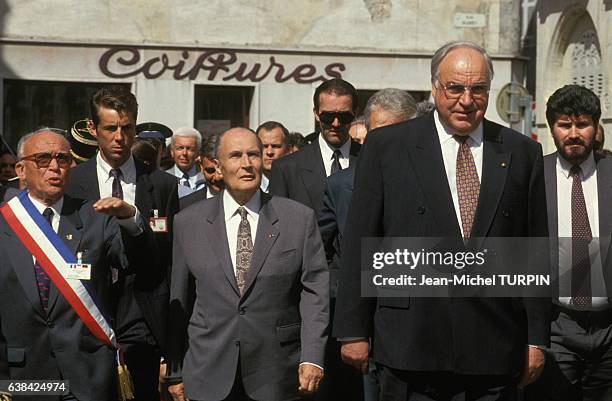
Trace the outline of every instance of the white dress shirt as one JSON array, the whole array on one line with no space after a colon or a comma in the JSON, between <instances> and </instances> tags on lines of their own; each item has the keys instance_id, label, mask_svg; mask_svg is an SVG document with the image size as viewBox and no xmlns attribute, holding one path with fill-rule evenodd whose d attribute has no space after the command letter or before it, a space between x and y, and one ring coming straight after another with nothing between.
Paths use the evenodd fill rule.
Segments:
<instances>
[{"instance_id":1,"label":"white dress shirt","mask_svg":"<svg viewBox=\"0 0 612 401\"><path fill-rule=\"evenodd\" d=\"M123 191L123 200L130 205L135 206L136 188L136 169L133 156L131 156L123 165L119 167L121 171L120 183ZM112 168L101 156L100 152L98 152L96 161L99 190L101 199L112 197L112 185L114 178L110 173ZM117 220L122 227L127 230L129 234L134 236L139 235L142 231L142 227L140 227L140 212L136 206L136 214L131 218Z\"/></svg>"},{"instance_id":2,"label":"white dress shirt","mask_svg":"<svg viewBox=\"0 0 612 401\"><path fill-rule=\"evenodd\" d=\"M223 203L226 228L229 249L231 257L233 269L235 274L236 255L237 247L237 238L241 217L238 211L240 206L227 191L223 191ZM255 243L257 228L259 217L259 213L261 206L261 194L258 190L244 206L247 211L247 219L250 225L252 244L254 245Z\"/></svg>"},{"instance_id":3,"label":"white dress shirt","mask_svg":"<svg viewBox=\"0 0 612 401\"><path fill-rule=\"evenodd\" d=\"M63 204L63 197L50 206L48 206L36 199L32 197L32 195L28 192L28 197L32 202L35 207L40 213L42 215L45 209L50 208L53 210L53 214L52 218L51 223L53 229L57 234L60 220L61 211Z\"/></svg>"},{"instance_id":4,"label":"white dress shirt","mask_svg":"<svg viewBox=\"0 0 612 401\"><path fill-rule=\"evenodd\" d=\"M323 134L319 134L318 139L323 161L325 168L325 173L328 178L331 174L331 169L334 158L334 152L335 148L328 144L323 137ZM343 170L349 167L350 148L351 144L351 139L349 138L339 149L341 153L341 157L339 157L339 162Z\"/></svg>"},{"instance_id":5,"label":"white dress shirt","mask_svg":"<svg viewBox=\"0 0 612 401\"><path fill-rule=\"evenodd\" d=\"M190 194L206 186L206 182L204 177L202 173L198 172L195 165L187 172L188 179L186 180L184 176L186 174L181 170L176 165L166 171L179 179L178 186L178 194L179 198Z\"/></svg>"},{"instance_id":6,"label":"white dress shirt","mask_svg":"<svg viewBox=\"0 0 612 401\"><path fill-rule=\"evenodd\" d=\"M267 177L262 173L260 188L263 192L268 193L269 183L269 178Z\"/></svg>"},{"instance_id":7,"label":"white dress shirt","mask_svg":"<svg viewBox=\"0 0 612 401\"><path fill-rule=\"evenodd\" d=\"M442 153L445 170L448 182L451 192L456 215L462 235L463 235L463 227L460 212L456 180L456 167L457 155L460 145L458 141L454 139L452 130L443 124L439 117L437 110L434 113L435 125L438 135ZM470 133L466 142L469 146L473 156L476 167L479 180L481 183L482 177L483 133L482 122L474 131Z\"/></svg>"},{"instance_id":8,"label":"white dress shirt","mask_svg":"<svg viewBox=\"0 0 612 401\"><path fill-rule=\"evenodd\" d=\"M572 247L571 242L572 233L571 206L571 199L573 179L570 175L571 164L561 156L557 155L556 171L557 189L557 210L559 246L559 259L560 295L571 294ZM591 284L592 294L598 295L606 294L600 251L599 234L599 213L596 165L592 151L590 155L580 166L582 173L581 182L586 205L587 213L593 239L589 245L589 258L591 262ZM592 297L592 310L600 310L609 308L607 297ZM571 297L564 297L560 296L559 303L568 308L576 308L571 303Z\"/></svg>"}]
</instances>

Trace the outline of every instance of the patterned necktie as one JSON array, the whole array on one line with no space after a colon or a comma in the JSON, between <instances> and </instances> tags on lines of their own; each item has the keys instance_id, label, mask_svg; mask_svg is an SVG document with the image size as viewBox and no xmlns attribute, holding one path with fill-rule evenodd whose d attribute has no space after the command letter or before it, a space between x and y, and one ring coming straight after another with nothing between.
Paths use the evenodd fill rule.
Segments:
<instances>
[{"instance_id":1,"label":"patterned necktie","mask_svg":"<svg viewBox=\"0 0 612 401\"><path fill-rule=\"evenodd\" d=\"M473 156L467 141L468 136L462 136L454 135L454 137L460 145L458 150L456 162L456 183L459 207L464 238L469 238L474 220L479 196L480 184L476 167Z\"/></svg>"},{"instance_id":2,"label":"patterned necktie","mask_svg":"<svg viewBox=\"0 0 612 401\"><path fill-rule=\"evenodd\" d=\"M182 179L182 185L186 186L187 188L191 188L189 180L189 177L187 173L184 173Z\"/></svg>"},{"instance_id":3,"label":"patterned necktie","mask_svg":"<svg viewBox=\"0 0 612 401\"><path fill-rule=\"evenodd\" d=\"M571 286L572 296L571 303L581 309L588 309L591 305L591 278L590 271L591 267L588 246L592 239L592 232L590 227L582 185L581 174L582 172L580 166L573 166L570 171L570 175L573 179L571 197L572 245L572 265Z\"/></svg>"},{"instance_id":4,"label":"patterned necktie","mask_svg":"<svg viewBox=\"0 0 612 401\"><path fill-rule=\"evenodd\" d=\"M342 170L342 167L340 163L340 158L342 157L342 153L339 149L335 149L333 155L333 159L331 167L331 174L329 175L332 175L341 170Z\"/></svg>"},{"instance_id":5,"label":"patterned necktie","mask_svg":"<svg viewBox=\"0 0 612 401\"><path fill-rule=\"evenodd\" d=\"M35 273L40 300L44 311L47 312L48 308L48 302L50 287L50 279L40 264L36 261L34 265ZM43 216L49 224L52 227L52 218L54 213L51 208L46 208L43 212Z\"/></svg>"},{"instance_id":6,"label":"patterned necktie","mask_svg":"<svg viewBox=\"0 0 612 401\"><path fill-rule=\"evenodd\" d=\"M247 210L242 206L238 209L241 219L239 226L237 238L236 261L235 271L237 284L241 295L243 295L246 283L247 274L250 267L253 250L253 246L250 225L247 219Z\"/></svg>"},{"instance_id":7,"label":"patterned necktie","mask_svg":"<svg viewBox=\"0 0 612 401\"><path fill-rule=\"evenodd\" d=\"M113 178L112 187L112 196L116 198L123 199L123 191L120 180L122 176L122 173L120 169L111 169L110 174Z\"/></svg>"}]
</instances>

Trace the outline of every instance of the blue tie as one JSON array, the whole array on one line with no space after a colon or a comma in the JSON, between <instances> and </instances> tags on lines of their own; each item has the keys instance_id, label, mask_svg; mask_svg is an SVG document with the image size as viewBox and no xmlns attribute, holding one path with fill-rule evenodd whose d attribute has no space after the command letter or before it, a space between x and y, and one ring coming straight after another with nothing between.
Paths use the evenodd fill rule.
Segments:
<instances>
[{"instance_id":1,"label":"blue tie","mask_svg":"<svg viewBox=\"0 0 612 401\"><path fill-rule=\"evenodd\" d=\"M39 264L37 260L34 266L39 295L43 309L46 313L48 310L48 302L50 286L50 279L40 264ZM43 216L51 227L52 225L52 218L54 213L51 208L46 208L43 213Z\"/></svg>"}]
</instances>

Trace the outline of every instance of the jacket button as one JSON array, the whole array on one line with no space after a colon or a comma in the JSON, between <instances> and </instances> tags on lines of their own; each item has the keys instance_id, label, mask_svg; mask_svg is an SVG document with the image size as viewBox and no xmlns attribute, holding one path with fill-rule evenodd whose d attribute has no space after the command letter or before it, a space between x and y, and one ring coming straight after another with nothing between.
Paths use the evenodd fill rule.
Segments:
<instances>
[{"instance_id":1,"label":"jacket button","mask_svg":"<svg viewBox=\"0 0 612 401\"><path fill-rule=\"evenodd\" d=\"M502 215L505 217L509 217L510 215L510 213L506 210L502 210Z\"/></svg>"},{"instance_id":2,"label":"jacket button","mask_svg":"<svg viewBox=\"0 0 612 401\"><path fill-rule=\"evenodd\" d=\"M424 214L425 212L425 207L421 206L417 208L417 213L420 214Z\"/></svg>"},{"instance_id":3,"label":"jacket button","mask_svg":"<svg viewBox=\"0 0 612 401\"><path fill-rule=\"evenodd\" d=\"M54 326L54 323L51 321L49 320L46 322L48 327L51 328L55 327Z\"/></svg>"},{"instance_id":4,"label":"jacket button","mask_svg":"<svg viewBox=\"0 0 612 401\"><path fill-rule=\"evenodd\" d=\"M50 351L50 356L54 358L55 358L56 355L54 351Z\"/></svg>"},{"instance_id":5,"label":"jacket button","mask_svg":"<svg viewBox=\"0 0 612 401\"><path fill-rule=\"evenodd\" d=\"M237 347L238 346L240 345L240 341L239 340L235 340L234 343Z\"/></svg>"},{"instance_id":6,"label":"jacket button","mask_svg":"<svg viewBox=\"0 0 612 401\"><path fill-rule=\"evenodd\" d=\"M241 315L245 315L246 312L244 308L242 308L239 310L239 314Z\"/></svg>"}]
</instances>

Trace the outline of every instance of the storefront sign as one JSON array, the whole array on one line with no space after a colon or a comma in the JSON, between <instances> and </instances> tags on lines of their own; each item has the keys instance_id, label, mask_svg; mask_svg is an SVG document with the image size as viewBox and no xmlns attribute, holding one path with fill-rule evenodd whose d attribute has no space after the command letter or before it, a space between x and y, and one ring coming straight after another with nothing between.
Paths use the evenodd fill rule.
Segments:
<instances>
[{"instance_id":1,"label":"storefront sign","mask_svg":"<svg viewBox=\"0 0 612 401\"><path fill-rule=\"evenodd\" d=\"M112 78L124 78L136 76L141 74L148 79L156 79L167 73L177 80L188 79L192 81L202 77L208 81L223 80L221 81L258 82L270 78L280 83L292 80L297 83L309 83L342 77L341 72L345 71L346 67L343 63L330 63L321 68L312 64L303 64L290 68L276 60L276 56L270 56L267 63L240 61L238 53L228 50L213 50L196 53L185 50L181 52L179 60L174 60L166 53L144 60L139 49L134 47L113 47L106 51L99 60L99 67L103 74Z\"/></svg>"}]
</instances>

